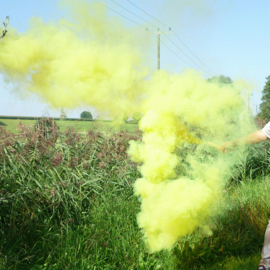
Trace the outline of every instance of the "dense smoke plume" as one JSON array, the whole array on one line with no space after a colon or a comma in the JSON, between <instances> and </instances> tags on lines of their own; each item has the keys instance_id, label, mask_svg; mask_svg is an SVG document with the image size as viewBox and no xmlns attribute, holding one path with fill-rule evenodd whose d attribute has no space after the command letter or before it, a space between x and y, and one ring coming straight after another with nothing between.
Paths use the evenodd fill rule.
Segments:
<instances>
[{"instance_id":1,"label":"dense smoke plume","mask_svg":"<svg viewBox=\"0 0 270 270\"><path fill-rule=\"evenodd\" d=\"M0 72L17 87L26 92L36 93L53 107L71 109L82 105L94 107L99 113L107 117L129 117L138 112L143 115L138 127L143 131L142 143L131 141L129 152L133 160L142 164L139 168L143 178L137 180L134 186L135 193L141 198L141 211L138 216L138 225L143 230L146 242L151 252L171 248L180 237L191 233L198 227L207 228L221 210L219 206L229 167L233 162L233 156L225 156L204 142L211 141L218 144L229 138L231 134L241 135L253 129L246 108L243 96L252 90L251 86L240 80L227 85L207 81L196 70L187 70L182 74L170 74L163 70L154 72L149 68L148 61L149 36L142 31L135 29L130 30L114 17L108 16L101 4L79 1L63 1L62 6L68 8L69 19L46 23L42 19L32 18L29 30L20 34L11 29L0 44ZM181 160L180 152L185 156L185 160Z\"/></svg>"}]
</instances>

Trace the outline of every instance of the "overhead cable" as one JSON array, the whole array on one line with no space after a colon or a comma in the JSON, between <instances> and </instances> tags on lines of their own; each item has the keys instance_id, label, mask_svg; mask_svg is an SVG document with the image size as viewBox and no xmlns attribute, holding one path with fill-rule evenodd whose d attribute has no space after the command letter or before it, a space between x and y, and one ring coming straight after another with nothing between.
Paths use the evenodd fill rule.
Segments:
<instances>
[{"instance_id":1,"label":"overhead cable","mask_svg":"<svg viewBox=\"0 0 270 270\"><path fill-rule=\"evenodd\" d=\"M157 26L149 22L136 14L124 7L115 1L114 0L110 0L119 6L123 9L127 11L135 16L140 19L147 23L153 25L151 26L157 27Z\"/></svg>"},{"instance_id":2,"label":"overhead cable","mask_svg":"<svg viewBox=\"0 0 270 270\"><path fill-rule=\"evenodd\" d=\"M178 39L188 50L200 63L206 67L209 71L215 75L217 74L210 69L196 56L188 47L180 38L172 29L172 32Z\"/></svg>"},{"instance_id":3,"label":"overhead cable","mask_svg":"<svg viewBox=\"0 0 270 270\"><path fill-rule=\"evenodd\" d=\"M167 27L170 27L159 20L148 13L133 3L129 0L127 0L127 1L140 10L155 20L160 23Z\"/></svg>"},{"instance_id":4,"label":"overhead cable","mask_svg":"<svg viewBox=\"0 0 270 270\"><path fill-rule=\"evenodd\" d=\"M97 0L94 1L102 5L106 8L110 10L124 18L144 28L145 28L145 26L138 22L137 22L122 14L109 7L102 2L101 2ZM186 48L203 66L213 74L216 75L216 74L201 61L188 47L173 30L171 31L176 37ZM194 64L209 75L211 76L208 72L196 63L184 52L168 37L165 35L168 40L182 53ZM133 3L129 0L127 0L128 2L147 15L163 25L169 28L171 28L170 27L150 14L145 11L135 4ZM157 26L153 24L141 17L124 7L115 1L111 0L113 2L119 6L123 9L127 11L143 21L156 27ZM190 67L194 68L189 64L176 53L171 49L163 42L161 41L162 44L175 55Z\"/></svg>"},{"instance_id":5,"label":"overhead cable","mask_svg":"<svg viewBox=\"0 0 270 270\"><path fill-rule=\"evenodd\" d=\"M214 72L209 68L194 54L188 47L179 37L172 29L172 32L178 39L188 50L200 63L212 73L215 75L217 74ZM133 3L129 0L127 0L127 1L140 10L158 22L162 24L167 27L170 27L164 23L156 18L139 7Z\"/></svg>"},{"instance_id":6,"label":"overhead cable","mask_svg":"<svg viewBox=\"0 0 270 270\"><path fill-rule=\"evenodd\" d=\"M105 4L97 0L94 1L102 5L108 9L121 16L126 19L127 19L132 22L144 28L146 27L141 24L133 20L118 12L105 5Z\"/></svg>"},{"instance_id":7,"label":"overhead cable","mask_svg":"<svg viewBox=\"0 0 270 270\"><path fill-rule=\"evenodd\" d=\"M175 55L181 60L185 63L191 68L194 68L192 66L183 59L176 53L164 43L165 42L160 41L165 47Z\"/></svg>"},{"instance_id":8,"label":"overhead cable","mask_svg":"<svg viewBox=\"0 0 270 270\"><path fill-rule=\"evenodd\" d=\"M210 73L201 67L195 62L184 52L168 37L165 33L165 37L181 52L194 64L199 68L206 73L211 76L211 74L208 74Z\"/></svg>"}]
</instances>

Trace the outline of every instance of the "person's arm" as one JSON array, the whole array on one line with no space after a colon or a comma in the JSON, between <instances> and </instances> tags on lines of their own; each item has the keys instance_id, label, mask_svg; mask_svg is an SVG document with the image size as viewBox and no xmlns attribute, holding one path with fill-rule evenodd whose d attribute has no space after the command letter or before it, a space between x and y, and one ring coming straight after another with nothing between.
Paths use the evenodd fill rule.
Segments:
<instances>
[{"instance_id":1,"label":"person's arm","mask_svg":"<svg viewBox=\"0 0 270 270\"><path fill-rule=\"evenodd\" d=\"M230 141L224 143L220 146L220 150L221 152L225 152L228 150L230 150L240 145L251 144L255 144L266 140L269 138L261 131L263 130L259 130L255 132L241 138L240 138Z\"/></svg>"}]
</instances>

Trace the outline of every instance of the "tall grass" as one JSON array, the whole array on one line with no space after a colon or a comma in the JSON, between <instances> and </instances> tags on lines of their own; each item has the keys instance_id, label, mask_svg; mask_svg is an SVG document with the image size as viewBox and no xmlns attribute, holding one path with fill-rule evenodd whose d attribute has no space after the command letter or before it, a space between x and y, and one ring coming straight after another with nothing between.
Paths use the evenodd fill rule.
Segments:
<instances>
[{"instance_id":1,"label":"tall grass","mask_svg":"<svg viewBox=\"0 0 270 270\"><path fill-rule=\"evenodd\" d=\"M213 234L207 237L199 231L180 240L171 251L165 251L149 255L136 221L136 216L140 209L140 203L133 193L132 185L139 176L136 164L131 161L126 153L129 139L141 140L140 134L114 133L107 136L96 131L89 131L84 137L70 127L63 132L52 126L46 135L41 127L35 130L22 126L19 135L12 134L0 128L0 269L250 269L258 264L260 250L262 246L264 232L269 213L268 195L269 191L269 150L269 143L243 152L238 164L234 169L224 195L227 211L218 217L212 227Z\"/></svg>"},{"instance_id":2,"label":"tall grass","mask_svg":"<svg viewBox=\"0 0 270 270\"><path fill-rule=\"evenodd\" d=\"M200 269L251 269L247 263L253 261L252 265L257 267L260 259L260 251L263 245L264 238L264 234L270 215L269 193L270 187L269 170L270 146L269 141L260 145L248 147L240 150L238 162L231 170L226 188L224 190L224 209L221 214L212 222L212 236L206 236L199 230L191 235L181 239L173 251L175 255L177 268L180 269ZM232 264L229 263L229 258L232 258ZM240 265L245 265L245 267L241 268Z\"/></svg>"},{"instance_id":3,"label":"tall grass","mask_svg":"<svg viewBox=\"0 0 270 270\"><path fill-rule=\"evenodd\" d=\"M34 131L26 127L21 127L20 137L10 142L4 130L1 142L0 179L0 228L1 234L0 245L1 249L0 262L2 269L133 269L155 269L164 268L164 264L168 263L166 252L156 255L149 255L142 240L142 236L136 225L136 215L139 210L139 202L133 195L132 184L139 176L135 164L129 160L126 152L129 139L140 140L140 134L131 135L122 132L105 137L97 132L89 131L86 137L82 136L70 128L60 134L57 129L53 129L46 135L43 130L38 129Z\"/></svg>"}]
</instances>

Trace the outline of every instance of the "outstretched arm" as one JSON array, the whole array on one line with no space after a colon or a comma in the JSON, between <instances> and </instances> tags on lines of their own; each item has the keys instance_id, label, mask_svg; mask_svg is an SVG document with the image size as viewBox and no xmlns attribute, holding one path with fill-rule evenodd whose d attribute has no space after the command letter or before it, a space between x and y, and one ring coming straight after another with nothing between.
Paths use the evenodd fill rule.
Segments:
<instances>
[{"instance_id":1,"label":"outstretched arm","mask_svg":"<svg viewBox=\"0 0 270 270\"><path fill-rule=\"evenodd\" d=\"M230 141L224 143L220 146L220 150L221 152L225 152L228 150L230 150L240 145L251 144L255 144L266 140L269 138L261 131L263 130L259 130L255 132L240 138Z\"/></svg>"}]
</instances>

